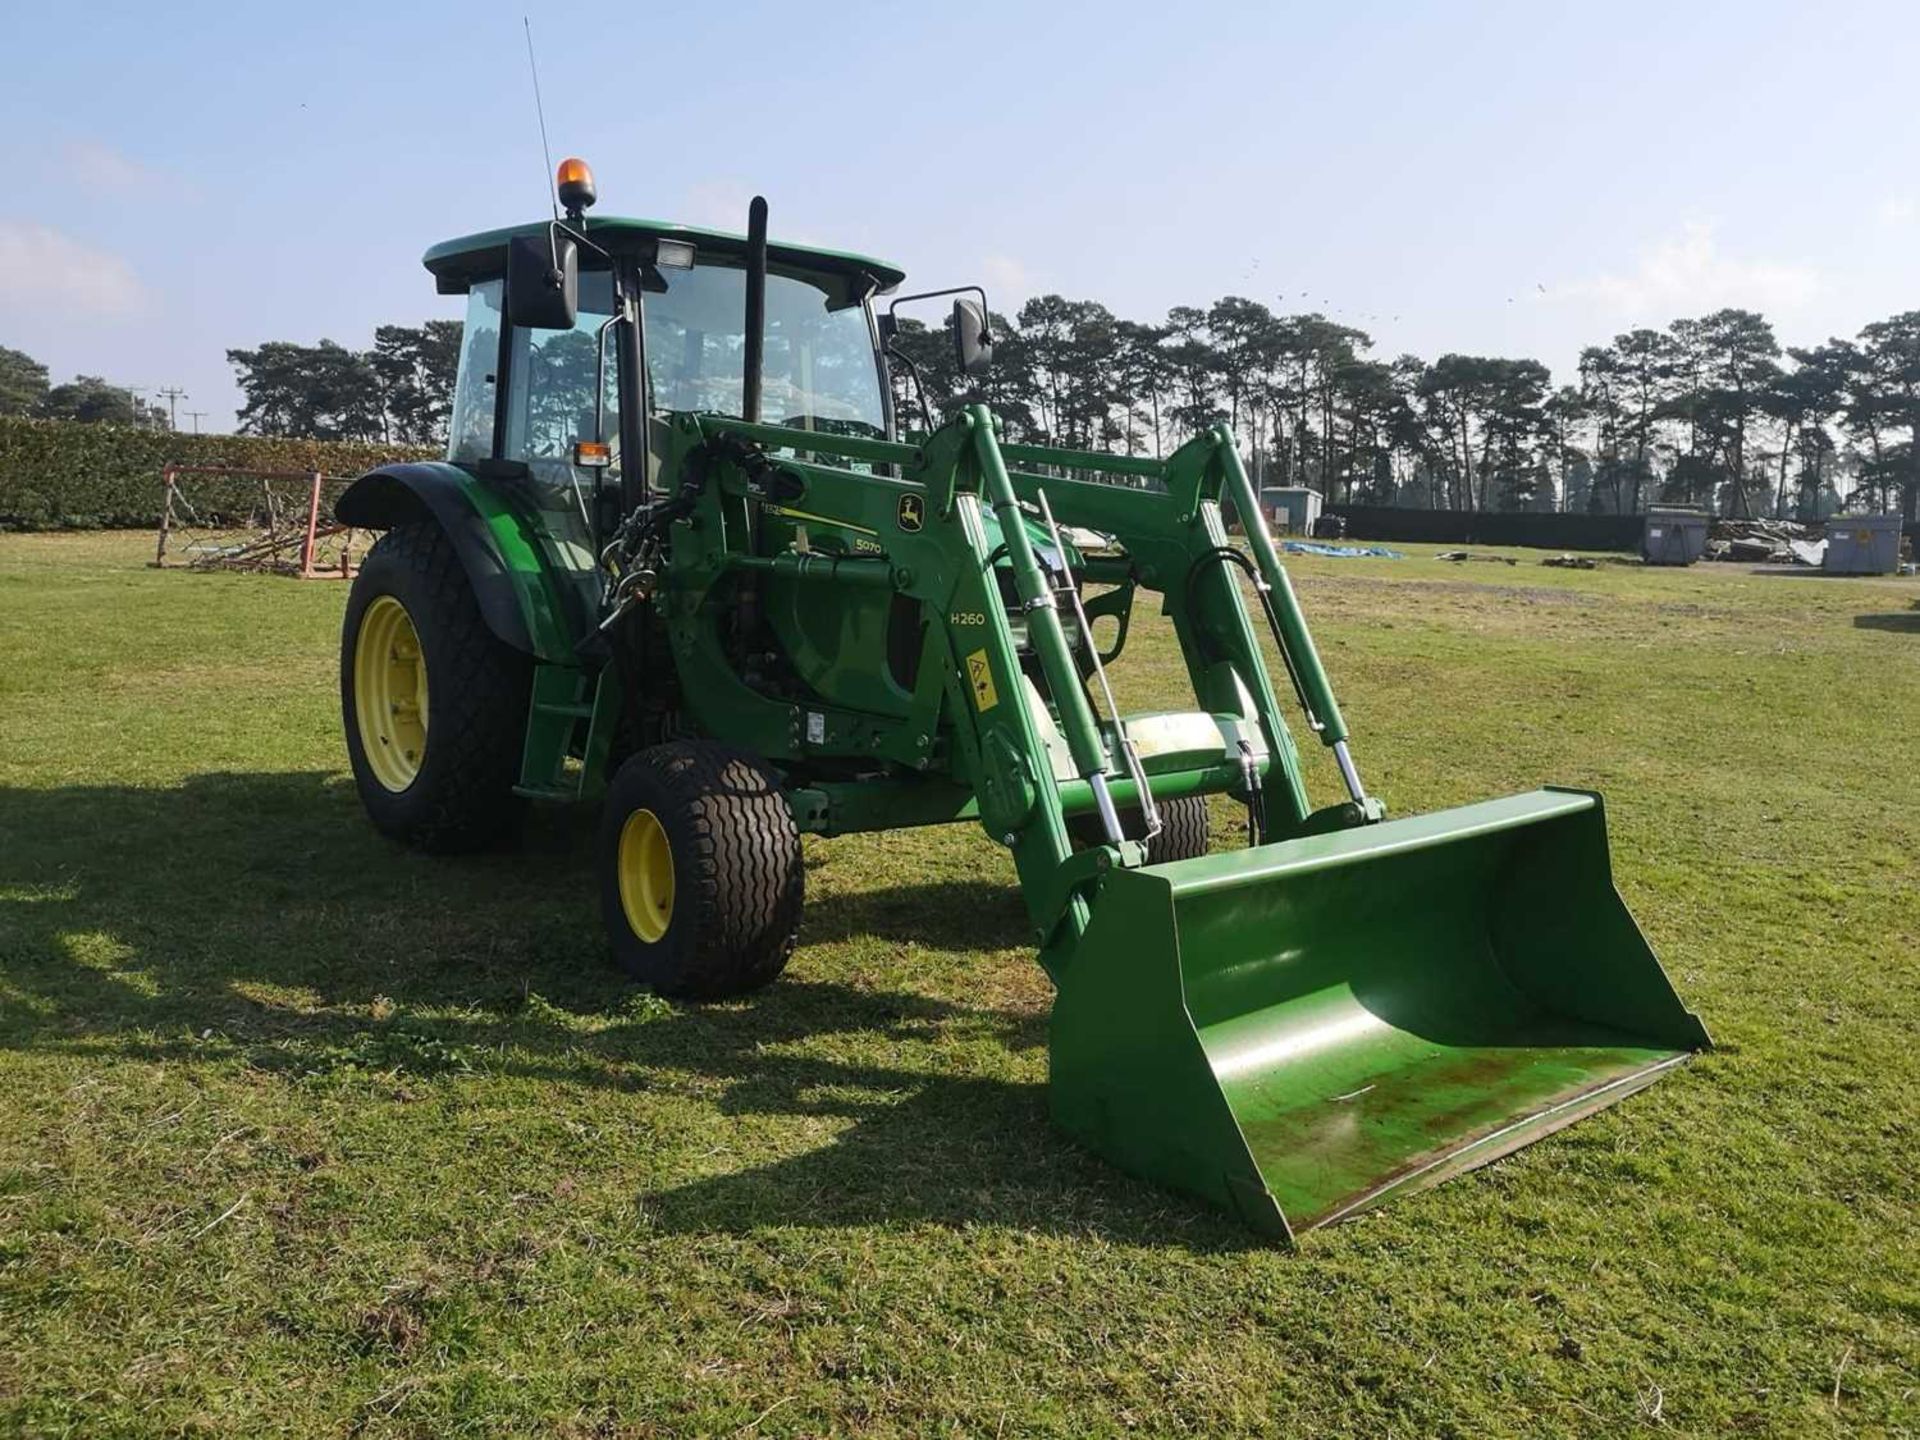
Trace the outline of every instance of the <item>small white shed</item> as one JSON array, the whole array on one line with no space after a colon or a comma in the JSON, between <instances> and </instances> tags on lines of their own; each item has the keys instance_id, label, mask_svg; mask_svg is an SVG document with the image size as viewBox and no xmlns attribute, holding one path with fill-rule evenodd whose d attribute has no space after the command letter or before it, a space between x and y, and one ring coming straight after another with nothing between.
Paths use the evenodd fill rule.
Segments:
<instances>
[{"instance_id":1,"label":"small white shed","mask_svg":"<svg viewBox=\"0 0 1920 1440\"><path fill-rule=\"evenodd\" d=\"M1323 508L1323 497L1318 491L1308 487L1265 487L1260 492L1260 501L1270 527L1275 533L1310 536Z\"/></svg>"}]
</instances>

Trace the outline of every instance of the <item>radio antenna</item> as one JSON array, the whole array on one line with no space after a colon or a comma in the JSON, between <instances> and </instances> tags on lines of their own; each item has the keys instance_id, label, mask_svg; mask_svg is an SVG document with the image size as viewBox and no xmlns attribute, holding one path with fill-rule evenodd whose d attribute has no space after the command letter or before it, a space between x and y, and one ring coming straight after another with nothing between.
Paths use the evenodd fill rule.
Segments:
<instances>
[{"instance_id":1,"label":"radio antenna","mask_svg":"<svg viewBox=\"0 0 1920 1440\"><path fill-rule=\"evenodd\" d=\"M555 173L549 144L529 18L523 15L523 27L525 34L530 73L535 101L546 171L545 185L548 190L554 222L559 222L560 214L555 185Z\"/></svg>"}]
</instances>

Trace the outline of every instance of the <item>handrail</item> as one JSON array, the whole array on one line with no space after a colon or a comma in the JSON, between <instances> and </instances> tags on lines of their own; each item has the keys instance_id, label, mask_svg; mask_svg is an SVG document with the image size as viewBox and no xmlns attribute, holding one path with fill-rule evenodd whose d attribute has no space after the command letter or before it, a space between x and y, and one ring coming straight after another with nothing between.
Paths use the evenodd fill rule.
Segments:
<instances>
[{"instance_id":1,"label":"handrail","mask_svg":"<svg viewBox=\"0 0 1920 1440\"><path fill-rule=\"evenodd\" d=\"M910 464L922 455L921 447L910 443L757 422L717 413L699 413L695 417L703 432L734 434L771 448L807 450L881 463ZM1036 445L1000 443L996 433L995 444L1004 461L1027 465L1036 464L1065 470L1132 475L1166 481L1166 462L1145 457L1111 455ZM1032 476L1035 481L1054 477Z\"/></svg>"},{"instance_id":2,"label":"handrail","mask_svg":"<svg viewBox=\"0 0 1920 1440\"><path fill-rule=\"evenodd\" d=\"M736 435L773 449L791 449L837 455L847 458L879 463L910 464L921 455L920 447L871 437L844 435L762 422L751 422L725 415L702 413L695 417L703 433L722 433Z\"/></svg>"},{"instance_id":3,"label":"handrail","mask_svg":"<svg viewBox=\"0 0 1920 1440\"><path fill-rule=\"evenodd\" d=\"M975 404L964 410L984 500L998 516L1016 593L1028 620L1028 641L1040 664L1059 713L1060 726L1078 774L1093 784L1096 795L1105 796L1110 766L1095 718L1066 641L1053 592L1032 549L1017 498L999 448L991 415L984 405ZM1107 805L1102 812L1117 832L1118 822Z\"/></svg>"},{"instance_id":4,"label":"handrail","mask_svg":"<svg viewBox=\"0 0 1920 1440\"><path fill-rule=\"evenodd\" d=\"M1116 742L1128 775L1137 786L1146 829L1142 840L1150 842L1160 834L1164 826L1135 746L1120 711L1104 664L1092 637L1092 627L1071 574L1067 570L1063 540L1044 487L1037 492L1038 503L1052 543L1057 571L1053 589L1068 601L1078 625L1078 637L1090 658L1093 673L1104 695ZM1103 826L1113 819L1109 840L1116 843L1125 838L1117 825L1117 812L1104 803L1100 810ZM1096 786L1096 800L1111 799L1104 790Z\"/></svg>"}]
</instances>

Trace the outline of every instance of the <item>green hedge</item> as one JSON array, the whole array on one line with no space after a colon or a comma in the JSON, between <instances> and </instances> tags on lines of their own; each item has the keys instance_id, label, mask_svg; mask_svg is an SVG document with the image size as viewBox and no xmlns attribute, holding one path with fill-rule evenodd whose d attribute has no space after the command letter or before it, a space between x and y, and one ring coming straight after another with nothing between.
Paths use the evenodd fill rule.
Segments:
<instances>
[{"instance_id":1,"label":"green hedge","mask_svg":"<svg viewBox=\"0 0 1920 1440\"><path fill-rule=\"evenodd\" d=\"M162 495L161 474L165 464L225 465L278 470L320 470L330 475L354 476L390 461L436 457L442 452L419 447L222 435L197 435L64 421L0 417L0 530L144 528L157 524Z\"/></svg>"}]
</instances>

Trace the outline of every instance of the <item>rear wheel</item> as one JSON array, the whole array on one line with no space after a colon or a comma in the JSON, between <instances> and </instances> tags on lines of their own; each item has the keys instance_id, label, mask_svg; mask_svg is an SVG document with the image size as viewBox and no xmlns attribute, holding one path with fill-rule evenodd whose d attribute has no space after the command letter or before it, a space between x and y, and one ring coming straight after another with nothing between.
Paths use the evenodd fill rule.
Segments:
<instances>
[{"instance_id":1,"label":"rear wheel","mask_svg":"<svg viewBox=\"0 0 1920 1440\"><path fill-rule=\"evenodd\" d=\"M1158 864L1205 855L1210 849L1210 827L1206 796L1189 795L1155 802L1163 825L1161 831L1147 845L1147 864ZM1100 845L1104 838L1097 813L1074 816L1068 822L1070 834L1082 846ZM1119 812L1123 833L1137 837L1145 828L1144 818L1137 807L1122 807Z\"/></svg>"},{"instance_id":2,"label":"rear wheel","mask_svg":"<svg viewBox=\"0 0 1920 1440\"><path fill-rule=\"evenodd\" d=\"M342 631L341 690L343 721L355 783L369 817L380 831L429 852L481 849L513 832L525 803L515 795L531 683L531 660L498 640L486 626L459 558L437 525L423 523L394 528L374 544L353 584Z\"/></svg>"},{"instance_id":3,"label":"rear wheel","mask_svg":"<svg viewBox=\"0 0 1920 1440\"><path fill-rule=\"evenodd\" d=\"M798 832L773 775L754 756L708 741L680 741L645 749L623 764L608 789L598 843L603 918L615 959L632 977L665 996L708 999L744 993L769 983L781 973L794 947L803 900L804 878Z\"/></svg>"}]
</instances>

